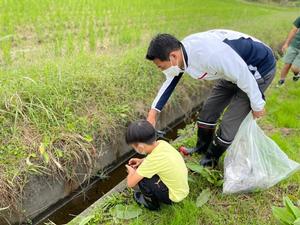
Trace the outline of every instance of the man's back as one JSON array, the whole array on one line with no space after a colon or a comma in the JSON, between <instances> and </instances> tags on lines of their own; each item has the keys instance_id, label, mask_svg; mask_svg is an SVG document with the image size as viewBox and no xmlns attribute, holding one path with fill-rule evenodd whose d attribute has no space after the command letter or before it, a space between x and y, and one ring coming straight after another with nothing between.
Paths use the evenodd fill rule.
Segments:
<instances>
[{"instance_id":1,"label":"man's back","mask_svg":"<svg viewBox=\"0 0 300 225\"><path fill-rule=\"evenodd\" d=\"M193 52L197 52L201 59L198 60L199 62L209 58L213 54L218 51L220 55L223 53L219 50L224 48L224 51L230 51L228 48L224 47L224 44L228 45L231 49L240 56L247 65L249 69L253 74L258 73L263 76L265 74L270 71L270 69L274 67L275 63L274 57L271 49L265 44L259 40L246 34L239 32L227 30L216 29L194 34L188 36L182 40L183 45L187 48L188 56L189 54L193 55Z\"/></svg>"}]
</instances>

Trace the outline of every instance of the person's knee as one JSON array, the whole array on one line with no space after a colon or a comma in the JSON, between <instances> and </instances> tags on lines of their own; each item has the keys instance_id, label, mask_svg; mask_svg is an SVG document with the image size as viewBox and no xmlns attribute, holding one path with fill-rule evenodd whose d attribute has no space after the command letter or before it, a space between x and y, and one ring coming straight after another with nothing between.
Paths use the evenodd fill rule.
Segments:
<instances>
[{"instance_id":1,"label":"person's knee","mask_svg":"<svg viewBox=\"0 0 300 225\"><path fill-rule=\"evenodd\" d=\"M219 138L224 144L228 144L230 145L234 139L236 134L237 134L239 127L243 120L249 112L248 109L243 112L241 112L238 118L238 120L236 115L224 115L224 117L216 133ZM235 120L232 118L236 118Z\"/></svg>"},{"instance_id":2,"label":"person's knee","mask_svg":"<svg viewBox=\"0 0 300 225\"><path fill-rule=\"evenodd\" d=\"M152 178L148 178L144 177L138 184L138 185L140 189L144 194L147 193L151 193L153 188L153 186L157 181L158 183L159 177L158 175L154 175Z\"/></svg>"},{"instance_id":3,"label":"person's knee","mask_svg":"<svg viewBox=\"0 0 300 225\"><path fill-rule=\"evenodd\" d=\"M138 186L143 193L147 193L151 192L151 180L147 178L143 178L138 184Z\"/></svg>"},{"instance_id":4,"label":"person's knee","mask_svg":"<svg viewBox=\"0 0 300 225\"><path fill-rule=\"evenodd\" d=\"M236 133L229 132L225 132L224 129L219 128L215 134L214 140L219 144L217 145L224 146L229 147L229 146L232 142L234 138L235 134Z\"/></svg>"}]
</instances>

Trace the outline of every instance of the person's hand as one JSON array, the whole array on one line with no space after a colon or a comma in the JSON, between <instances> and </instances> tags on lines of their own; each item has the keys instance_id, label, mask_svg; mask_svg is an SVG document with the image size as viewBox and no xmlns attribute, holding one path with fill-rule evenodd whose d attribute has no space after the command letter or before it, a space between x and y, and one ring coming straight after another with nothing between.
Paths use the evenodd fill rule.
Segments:
<instances>
[{"instance_id":1,"label":"person's hand","mask_svg":"<svg viewBox=\"0 0 300 225\"><path fill-rule=\"evenodd\" d=\"M135 169L142 163L143 159L135 158L131 158L133 159L130 159L128 163L129 165L130 166Z\"/></svg>"},{"instance_id":2,"label":"person's hand","mask_svg":"<svg viewBox=\"0 0 300 225\"><path fill-rule=\"evenodd\" d=\"M151 109L148 114L147 121L151 123L153 126L154 128L156 124L156 120L157 110L153 109Z\"/></svg>"},{"instance_id":3,"label":"person's hand","mask_svg":"<svg viewBox=\"0 0 300 225\"><path fill-rule=\"evenodd\" d=\"M265 114L265 109L264 108L260 111L253 111L252 109L252 113L255 120L256 119L263 117Z\"/></svg>"},{"instance_id":4,"label":"person's hand","mask_svg":"<svg viewBox=\"0 0 300 225\"><path fill-rule=\"evenodd\" d=\"M127 173L130 175L134 173L135 171L136 170L132 167L128 165L125 165L125 166L127 169Z\"/></svg>"},{"instance_id":5,"label":"person's hand","mask_svg":"<svg viewBox=\"0 0 300 225\"><path fill-rule=\"evenodd\" d=\"M282 47L281 51L282 49L282 53L285 53L288 47L288 44L285 43Z\"/></svg>"}]
</instances>

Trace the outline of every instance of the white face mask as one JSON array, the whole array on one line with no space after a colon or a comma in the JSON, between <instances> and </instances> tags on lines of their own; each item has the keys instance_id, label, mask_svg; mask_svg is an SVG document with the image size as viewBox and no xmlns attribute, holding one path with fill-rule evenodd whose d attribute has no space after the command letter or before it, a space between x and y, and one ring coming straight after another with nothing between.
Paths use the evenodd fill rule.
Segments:
<instances>
[{"instance_id":1,"label":"white face mask","mask_svg":"<svg viewBox=\"0 0 300 225\"><path fill-rule=\"evenodd\" d=\"M147 155L147 153L143 151L140 150L139 147L134 147L135 151L142 155ZM140 145L140 144L139 143L139 145Z\"/></svg>"},{"instance_id":2,"label":"white face mask","mask_svg":"<svg viewBox=\"0 0 300 225\"><path fill-rule=\"evenodd\" d=\"M143 155L147 155L147 153L142 151L138 151L139 154Z\"/></svg>"},{"instance_id":3,"label":"white face mask","mask_svg":"<svg viewBox=\"0 0 300 225\"><path fill-rule=\"evenodd\" d=\"M175 65L171 65L170 67L162 71L167 77L174 77L178 75L180 74L178 73L184 72L178 65L174 66Z\"/></svg>"}]
</instances>

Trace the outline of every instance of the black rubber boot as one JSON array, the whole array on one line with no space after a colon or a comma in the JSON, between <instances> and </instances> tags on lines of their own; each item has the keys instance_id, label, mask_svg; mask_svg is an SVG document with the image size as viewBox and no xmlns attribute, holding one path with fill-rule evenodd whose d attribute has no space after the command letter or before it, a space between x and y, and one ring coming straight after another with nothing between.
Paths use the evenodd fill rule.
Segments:
<instances>
[{"instance_id":1,"label":"black rubber boot","mask_svg":"<svg viewBox=\"0 0 300 225\"><path fill-rule=\"evenodd\" d=\"M133 195L134 195L134 198L137 203L137 204L142 205L146 208L152 211L155 211L160 209L160 205L158 201L153 200L153 198L149 197L146 196L142 194L143 193L139 191L135 191Z\"/></svg>"},{"instance_id":2,"label":"black rubber boot","mask_svg":"<svg viewBox=\"0 0 300 225\"><path fill-rule=\"evenodd\" d=\"M216 136L215 135L214 139L209 146L206 153L200 161L200 165L201 165L204 167L210 167L215 168L218 164L219 159L229 146L229 144L222 143L222 142L218 140Z\"/></svg>"},{"instance_id":3,"label":"black rubber boot","mask_svg":"<svg viewBox=\"0 0 300 225\"><path fill-rule=\"evenodd\" d=\"M205 126L201 125L201 127L198 123L197 140L196 147L192 148L188 148L183 146L182 145L179 149L180 152L185 155L190 155L194 153L198 153L200 154L205 153L212 140L214 134L215 128L214 126Z\"/></svg>"}]
</instances>

